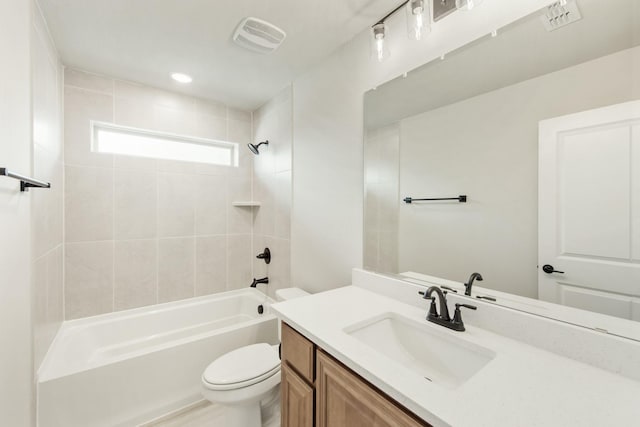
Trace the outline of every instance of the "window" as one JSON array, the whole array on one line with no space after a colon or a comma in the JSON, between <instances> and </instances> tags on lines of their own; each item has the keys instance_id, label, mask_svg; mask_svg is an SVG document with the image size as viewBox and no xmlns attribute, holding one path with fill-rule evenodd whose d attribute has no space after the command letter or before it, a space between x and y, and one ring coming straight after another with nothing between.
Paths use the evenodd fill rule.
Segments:
<instances>
[{"instance_id":1,"label":"window","mask_svg":"<svg viewBox=\"0 0 640 427\"><path fill-rule=\"evenodd\" d=\"M92 148L94 152L126 155L161 159L185 161L238 167L238 144L229 142L182 136L125 127L99 122L91 122L92 130Z\"/></svg>"}]
</instances>

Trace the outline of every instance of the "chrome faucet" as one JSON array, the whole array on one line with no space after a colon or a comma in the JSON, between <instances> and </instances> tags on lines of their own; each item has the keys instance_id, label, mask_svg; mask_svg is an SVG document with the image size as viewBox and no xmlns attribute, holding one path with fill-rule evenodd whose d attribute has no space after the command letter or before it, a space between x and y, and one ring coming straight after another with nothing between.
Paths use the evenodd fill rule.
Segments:
<instances>
[{"instance_id":1,"label":"chrome faucet","mask_svg":"<svg viewBox=\"0 0 640 427\"><path fill-rule=\"evenodd\" d=\"M465 331L460 308L466 308L475 310L478 308L467 304L455 304L455 310L453 318L450 317L446 298L446 290L444 293L438 286L432 286L425 292L419 292L419 294L423 296L423 299L431 299L430 308L427 317L428 322L429 321L456 331ZM431 295L434 293L438 295L440 309L439 312L435 301L436 297Z\"/></svg>"},{"instance_id":2,"label":"chrome faucet","mask_svg":"<svg viewBox=\"0 0 640 427\"><path fill-rule=\"evenodd\" d=\"M465 283L465 295L470 296L471 296L472 285L473 285L474 280L483 281L483 276L479 273L475 272L473 273L472 273L467 283Z\"/></svg>"}]
</instances>

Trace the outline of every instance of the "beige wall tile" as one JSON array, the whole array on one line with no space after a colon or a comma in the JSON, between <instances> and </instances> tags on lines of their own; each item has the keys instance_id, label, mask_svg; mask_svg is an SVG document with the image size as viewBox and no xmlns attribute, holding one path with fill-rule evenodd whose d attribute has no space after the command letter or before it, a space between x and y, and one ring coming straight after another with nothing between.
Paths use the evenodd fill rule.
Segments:
<instances>
[{"instance_id":1,"label":"beige wall tile","mask_svg":"<svg viewBox=\"0 0 640 427\"><path fill-rule=\"evenodd\" d=\"M156 172L157 168L158 160L149 158L134 156L118 155L114 155L114 168L119 169L127 169L139 171Z\"/></svg>"},{"instance_id":2,"label":"beige wall tile","mask_svg":"<svg viewBox=\"0 0 640 427\"><path fill-rule=\"evenodd\" d=\"M135 83L108 79L77 71L68 71L65 137L67 150L65 178L68 182L65 198L67 237L67 254L64 261L68 271L64 301L67 306L66 318L74 318L180 299L249 286L252 276L252 232L255 209L231 209L232 200L251 200L254 157L244 145L252 140L252 113L228 108L222 104L159 90ZM89 120L109 122L131 127L219 140L239 140L239 167L226 167L196 163L91 153ZM62 270L58 284L49 283L52 292L62 294ZM42 245L43 252L60 243L51 238ZM46 223L39 228L46 234ZM62 245L57 256L62 257ZM238 233L229 238L227 233ZM61 300L53 306L63 305Z\"/></svg>"},{"instance_id":3,"label":"beige wall tile","mask_svg":"<svg viewBox=\"0 0 640 427\"><path fill-rule=\"evenodd\" d=\"M152 104L147 103L134 98L116 96L114 103L114 120L117 125L127 126L142 129L153 129L155 125L155 117Z\"/></svg>"},{"instance_id":4,"label":"beige wall tile","mask_svg":"<svg viewBox=\"0 0 640 427\"><path fill-rule=\"evenodd\" d=\"M159 303L189 298L195 295L194 287L195 273L195 238L189 238L159 239L158 270L158 301Z\"/></svg>"},{"instance_id":5,"label":"beige wall tile","mask_svg":"<svg viewBox=\"0 0 640 427\"><path fill-rule=\"evenodd\" d=\"M123 310L157 303L157 240L141 240L115 241L114 270L115 277L114 294L114 311Z\"/></svg>"},{"instance_id":6,"label":"beige wall tile","mask_svg":"<svg viewBox=\"0 0 640 427\"><path fill-rule=\"evenodd\" d=\"M120 240L150 238L157 238L157 174L153 172L139 172L135 170L121 169L115 169L114 198L114 231L115 239Z\"/></svg>"},{"instance_id":7,"label":"beige wall tile","mask_svg":"<svg viewBox=\"0 0 640 427\"><path fill-rule=\"evenodd\" d=\"M176 109L158 105L153 105L154 121L154 130L185 136L195 136L196 132L196 117L193 112Z\"/></svg>"},{"instance_id":8,"label":"beige wall tile","mask_svg":"<svg viewBox=\"0 0 640 427\"><path fill-rule=\"evenodd\" d=\"M33 311L34 349L34 364L38 367L44 357L48 344L46 337L47 307L47 260L45 255L32 263L32 291Z\"/></svg>"},{"instance_id":9,"label":"beige wall tile","mask_svg":"<svg viewBox=\"0 0 640 427\"><path fill-rule=\"evenodd\" d=\"M196 105L197 101L196 98L181 94L162 90L157 90L156 94L155 105L168 108L186 113L192 113L196 112Z\"/></svg>"},{"instance_id":10,"label":"beige wall tile","mask_svg":"<svg viewBox=\"0 0 640 427\"><path fill-rule=\"evenodd\" d=\"M228 119L231 120L242 121L240 122L250 123L252 119L252 114L249 112L232 108L228 108Z\"/></svg>"},{"instance_id":11,"label":"beige wall tile","mask_svg":"<svg viewBox=\"0 0 640 427\"><path fill-rule=\"evenodd\" d=\"M292 190L291 175L291 171L287 171L276 174L275 183L275 190L274 195L275 201L274 224L274 231L273 236L284 239L289 239L290 235L290 219Z\"/></svg>"},{"instance_id":12,"label":"beige wall tile","mask_svg":"<svg viewBox=\"0 0 640 427\"><path fill-rule=\"evenodd\" d=\"M84 89L112 94L113 92L113 80L109 78L72 68L67 67L64 71L64 84L68 86L72 86Z\"/></svg>"},{"instance_id":13,"label":"beige wall tile","mask_svg":"<svg viewBox=\"0 0 640 427\"><path fill-rule=\"evenodd\" d=\"M47 269L48 273L47 288L47 323L52 326L54 331L53 336L64 319L64 282L63 267L64 263L63 250L64 246L61 244L47 254Z\"/></svg>"},{"instance_id":14,"label":"beige wall tile","mask_svg":"<svg viewBox=\"0 0 640 427\"><path fill-rule=\"evenodd\" d=\"M276 203L274 191L275 187L275 175L271 174L266 175L255 175L253 184L254 186L255 199L261 203L261 207L255 210L254 219L254 233L273 236L275 232L275 203Z\"/></svg>"},{"instance_id":15,"label":"beige wall tile","mask_svg":"<svg viewBox=\"0 0 640 427\"><path fill-rule=\"evenodd\" d=\"M65 294L65 319L71 319L85 317L113 311L113 241L100 242L68 243L65 249L65 273L66 277Z\"/></svg>"},{"instance_id":16,"label":"beige wall tile","mask_svg":"<svg viewBox=\"0 0 640 427\"><path fill-rule=\"evenodd\" d=\"M227 108L224 104L208 100L200 99L196 99L195 104L195 111L199 114L213 116L227 121Z\"/></svg>"},{"instance_id":17,"label":"beige wall tile","mask_svg":"<svg viewBox=\"0 0 640 427\"><path fill-rule=\"evenodd\" d=\"M226 291L227 279L227 236L213 236L211 237L198 237L196 240L196 273L195 292L196 296L204 295Z\"/></svg>"},{"instance_id":18,"label":"beige wall tile","mask_svg":"<svg viewBox=\"0 0 640 427\"><path fill-rule=\"evenodd\" d=\"M229 235L227 243L228 263L227 272L228 270L228 278L227 289L232 290L237 289L241 289L250 285L252 280L252 239L251 235Z\"/></svg>"},{"instance_id":19,"label":"beige wall tile","mask_svg":"<svg viewBox=\"0 0 640 427\"><path fill-rule=\"evenodd\" d=\"M244 177L251 176L253 169L253 163L255 155L251 153L251 152L246 145L246 143L239 143L238 150L239 148L239 165L236 167L229 168L229 176Z\"/></svg>"},{"instance_id":20,"label":"beige wall tile","mask_svg":"<svg viewBox=\"0 0 640 427\"><path fill-rule=\"evenodd\" d=\"M159 174L158 179L158 231L159 237L193 236L195 232L195 181L194 176L181 174Z\"/></svg>"},{"instance_id":21,"label":"beige wall tile","mask_svg":"<svg viewBox=\"0 0 640 427\"><path fill-rule=\"evenodd\" d=\"M65 114L64 119L64 133L65 165L112 167L113 161L112 155L91 152L91 133L90 120L113 123L113 97L106 94L88 91L72 87L65 87L64 96L65 96L64 107Z\"/></svg>"},{"instance_id":22,"label":"beige wall tile","mask_svg":"<svg viewBox=\"0 0 640 427\"><path fill-rule=\"evenodd\" d=\"M227 206L228 218L228 234L249 234L252 232L253 212L252 208L233 206L230 202ZM228 196L231 202L238 201L249 201L253 200L252 195L252 185L250 177L229 177L228 182Z\"/></svg>"},{"instance_id":23,"label":"beige wall tile","mask_svg":"<svg viewBox=\"0 0 640 427\"><path fill-rule=\"evenodd\" d=\"M228 140L234 142L245 145L252 141L252 135L251 122L240 121L238 120L228 119Z\"/></svg>"},{"instance_id":24,"label":"beige wall tile","mask_svg":"<svg viewBox=\"0 0 640 427\"><path fill-rule=\"evenodd\" d=\"M230 203L227 196L227 176L197 176L196 179L196 235L222 235L227 234L227 208Z\"/></svg>"},{"instance_id":25,"label":"beige wall tile","mask_svg":"<svg viewBox=\"0 0 640 427\"><path fill-rule=\"evenodd\" d=\"M227 140L227 121L226 119L206 114L197 114L195 117L195 136L209 139L225 141Z\"/></svg>"},{"instance_id":26,"label":"beige wall tile","mask_svg":"<svg viewBox=\"0 0 640 427\"><path fill-rule=\"evenodd\" d=\"M125 98L134 100L145 105L151 106L156 102L158 95L157 89L140 84L116 79L114 82L114 95L119 98Z\"/></svg>"},{"instance_id":27,"label":"beige wall tile","mask_svg":"<svg viewBox=\"0 0 640 427\"><path fill-rule=\"evenodd\" d=\"M104 240L113 239L113 169L68 166L64 169L66 173L65 184L65 208L66 242L72 242Z\"/></svg>"}]
</instances>

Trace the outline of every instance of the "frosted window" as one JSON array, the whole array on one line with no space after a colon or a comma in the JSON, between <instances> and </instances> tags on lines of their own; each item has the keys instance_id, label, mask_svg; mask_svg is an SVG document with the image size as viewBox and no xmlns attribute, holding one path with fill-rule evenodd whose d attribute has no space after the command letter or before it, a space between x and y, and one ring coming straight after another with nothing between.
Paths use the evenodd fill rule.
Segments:
<instances>
[{"instance_id":1,"label":"frosted window","mask_svg":"<svg viewBox=\"0 0 640 427\"><path fill-rule=\"evenodd\" d=\"M97 152L161 159L203 163L238 167L238 144L224 141L220 141L174 135L124 127L104 123L92 122L92 151Z\"/></svg>"}]
</instances>

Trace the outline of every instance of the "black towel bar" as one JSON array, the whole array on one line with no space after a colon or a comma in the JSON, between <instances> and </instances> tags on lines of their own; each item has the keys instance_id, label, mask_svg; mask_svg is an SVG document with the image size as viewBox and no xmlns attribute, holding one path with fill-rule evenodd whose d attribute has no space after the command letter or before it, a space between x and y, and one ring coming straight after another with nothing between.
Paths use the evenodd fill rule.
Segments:
<instances>
[{"instance_id":1,"label":"black towel bar","mask_svg":"<svg viewBox=\"0 0 640 427\"><path fill-rule=\"evenodd\" d=\"M461 203L466 203L467 201L467 196L465 195L459 195L461 196L450 198L417 198L407 197L403 199L404 202L408 204L419 201L451 201L456 200Z\"/></svg>"},{"instance_id":2,"label":"black towel bar","mask_svg":"<svg viewBox=\"0 0 640 427\"><path fill-rule=\"evenodd\" d=\"M5 176L19 180L20 180L20 192L28 191L28 188L49 188L51 187L50 183L38 180L14 173L5 168L0 168L0 176Z\"/></svg>"}]
</instances>

